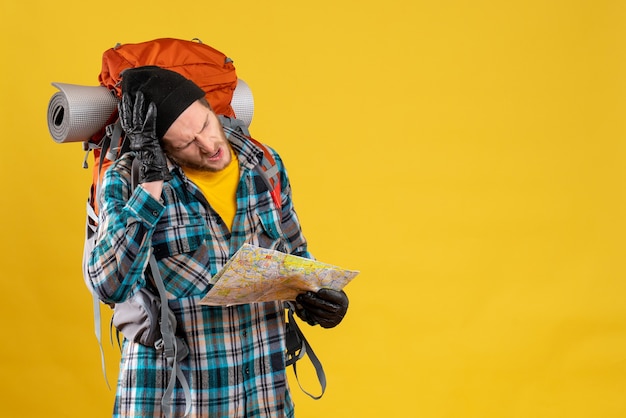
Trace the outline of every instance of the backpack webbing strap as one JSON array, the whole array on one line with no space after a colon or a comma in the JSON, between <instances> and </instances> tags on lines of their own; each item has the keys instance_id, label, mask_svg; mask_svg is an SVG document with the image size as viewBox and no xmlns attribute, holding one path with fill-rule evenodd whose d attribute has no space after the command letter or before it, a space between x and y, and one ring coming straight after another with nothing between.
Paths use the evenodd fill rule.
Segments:
<instances>
[{"instance_id":1,"label":"backpack webbing strap","mask_svg":"<svg viewBox=\"0 0 626 418\"><path fill-rule=\"evenodd\" d=\"M88 288L92 296L94 317L94 330L97 342L99 347L101 360L101 366L106 385L109 390L111 389L106 371L106 363L104 350L102 342L101 319L100 301L97 295L94 291L90 281L88 271L89 255L93 249L97 231L98 217L88 199L86 206L87 215L86 219L85 236L83 254L83 277Z\"/></svg>"},{"instance_id":2,"label":"backpack webbing strap","mask_svg":"<svg viewBox=\"0 0 626 418\"><path fill-rule=\"evenodd\" d=\"M108 389L111 389L106 371L106 363L104 351L102 343L101 318L100 301L96 293L94 292L88 277L88 256L93 248L93 244L96 238L97 228L99 219L94 209L93 200L98 201L101 183L103 165L106 158L114 161L116 157L113 152L113 150L117 151L121 138L122 128L119 120L113 125L108 125L105 129L105 134L99 146L87 142L83 144L87 150L87 156L90 150L100 148L97 183L93 187L92 194L86 205L87 219L86 223L85 242L83 252L83 275L86 283L92 295L94 316L94 328L96 337L100 351L102 372ZM131 186L133 190L137 183L138 173L133 163ZM86 159L86 155L83 166L87 168ZM119 334L118 336L118 346L119 344Z\"/></svg>"},{"instance_id":3,"label":"backpack webbing strap","mask_svg":"<svg viewBox=\"0 0 626 418\"><path fill-rule=\"evenodd\" d=\"M99 146L101 145L86 141L84 142L83 143L83 150L85 151L85 155L82 166L86 169L88 168L88 159L90 152L101 147Z\"/></svg>"},{"instance_id":4,"label":"backpack webbing strap","mask_svg":"<svg viewBox=\"0 0 626 418\"><path fill-rule=\"evenodd\" d=\"M172 371L170 377L167 387L162 398L162 406L166 417L171 416L171 400L174 387L178 378L184 391L186 407L184 416L187 416L191 410L191 395L189 385L182 371L178 366L178 361L179 349L181 349L175 336L175 325L170 322L168 311L169 310L166 292L155 257L151 251L149 263L154 283L158 291L161 302L161 315L160 326L164 353L166 357L168 365L172 367Z\"/></svg>"},{"instance_id":5,"label":"backpack webbing strap","mask_svg":"<svg viewBox=\"0 0 626 418\"><path fill-rule=\"evenodd\" d=\"M99 195L102 178L102 172L105 160L115 161L118 157L120 147L122 132L121 122L118 120L112 124L106 126L105 131L105 135L101 141L100 150L97 184L95 186L95 199L99 202Z\"/></svg>"},{"instance_id":6,"label":"backpack webbing strap","mask_svg":"<svg viewBox=\"0 0 626 418\"><path fill-rule=\"evenodd\" d=\"M191 394L189 385L182 371L178 366L179 354L179 350L183 350L182 345L176 337L175 332L176 325L171 323L169 319L169 307L165 288L156 259L151 249L149 264L152 275L153 282L158 292L161 304L160 321L160 327L162 338L162 347L167 360L168 365L172 367L172 372L167 386L162 399L162 406L166 417L171 416L171 400L177 377L180 382L184 393L186 406L185 411L185 417L191 412ZM133 190L138 186L139 168L139 160L134 157L131 168L131 190Z\"/></svg>"},{"instance_id":7,"label":"backpack webbing strap","mask_svg":"<svg viewBox=\"0 0 626 418\"><path fill-rule=\"evenodd\" d=\"M288 317L289 321L287 325L287 329L288 339L290 333L296 333L291 337L297 337L300 343L300 347L288 347L286 366L292 365L297 382L303 392L315 400L319 400L325 392L326 386L326 377L321 363L295 321L294 314L295 308L292 302L286 302L288 309ZM314 367L321 387L321 393L317 396L313 395L305 390L299 382L296 365L298 360L305 355L308 355L310 361Z\"/></svg>"},{"instance_id":8,"label":"backpack webbing strap","mask_svg":"<svg viewBox=\"0 0 626 418\"><path fill-rule=\"evenodd\" d=\"M106 135L110 138L110 142L108 150L106 150L106 158L111 161L115 161L119 154L120 145L121 141L122 133L122 127L119 118L116 122L106 127Z\"/></svg>"},{"instance_id":9,"label":"backpack webbing strap","mask_svg":"<svg viewBox=\"0 0 626 418\"><path fill-rule=\"evenodd\" d=\"M106 364L104 351L102 343L101 320L100 301L98 297L94 291L92 294L94 314L94 327L97 341L99 346L101 358L101 365L104 378L108 389L111 390L106 371Z\"/></svg>"}]
</instances>

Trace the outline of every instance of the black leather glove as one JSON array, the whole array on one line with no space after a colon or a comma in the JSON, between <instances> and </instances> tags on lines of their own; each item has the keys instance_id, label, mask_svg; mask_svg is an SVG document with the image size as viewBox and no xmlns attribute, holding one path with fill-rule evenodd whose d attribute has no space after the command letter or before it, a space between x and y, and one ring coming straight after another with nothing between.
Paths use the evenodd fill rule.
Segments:
<instances>
[{"instance_id":1,"label":"black leather glove","mask_svg":"<svg viewBox=\"0 0 626 418\"><path fill-rule=\"evenodd\" d=\"M311 325L319 324L322 328L330 328L334 327L340 323L344 317L347 311L349 302L347 295L342 291L338 291L330 289L322 289L315 293L310 291L296 296L296 314L304 321Z\"/></svg>"},{"instance_id":2,"label":"black leather glove","mask_svg":"<svg viewBox=\"0 0 626 418\"><path fill-rule=\"evenodd\" d=\"M167 161L156 134L156 106L152 102L146 107L144 96L142 92L138 90L134 103L132 103L132 97L128 94L124 92L119 108L119 112L121 125L126 134L127 139L130 141L130 150L135 151L136 157L140 161L139 183L162 180L167 181L172 178L167 167Z\"/></svg>"}]
</instances>

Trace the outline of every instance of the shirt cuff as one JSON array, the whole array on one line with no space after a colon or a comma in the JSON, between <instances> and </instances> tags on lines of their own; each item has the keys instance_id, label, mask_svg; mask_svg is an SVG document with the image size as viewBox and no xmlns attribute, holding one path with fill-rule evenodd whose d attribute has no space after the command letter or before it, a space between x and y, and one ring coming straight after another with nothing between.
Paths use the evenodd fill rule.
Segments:
<instances>
[{"instance_id":1,"label":"shirt cuff","mask_svg":"<svg viewBox=\"0 0 626 418\"><path fill-rule=\"evenodd\" d=\"M151 227L154 227L165 211L165 206L160 201L156 199L140 185L135 190L128 201L127 206L134 215L136 217Z\"/></svg>"}]
</instances>

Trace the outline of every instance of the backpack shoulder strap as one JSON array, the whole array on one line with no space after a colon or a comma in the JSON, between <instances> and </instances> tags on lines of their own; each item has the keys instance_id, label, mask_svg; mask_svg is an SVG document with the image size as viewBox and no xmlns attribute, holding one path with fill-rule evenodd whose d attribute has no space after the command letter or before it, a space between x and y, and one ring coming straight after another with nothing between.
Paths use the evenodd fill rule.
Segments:
<instances>
[{"instance_id":1,"label":"backpack shoulder strap","mask_svg":"<svg viewBox=\"0 0 626 418\"><path fill-rule=\"evenodd\" d=\"M281 190L280 174L276 163L270 150L265 145L251 137L246 137L252 142L260 148L264 152L264 157L261 163L256 168L262 176L270 192L272 199L279 210L282 208Z\"/></svg>"},{"instance_id":2,"label":"backpack shoulder strap","mask_svg":"<svg viewBox=\"0 0 626 418\"><path fill-rule=\"evenodd\" d=\"M251 137L245 123L237 119L222 115L217 115L224 129L230 134L241 137L241 136L250 141L260 149L262 150L264 157L259 165L254 168L260 174L268 189L275 205L278 210L282 209L281 189L280 174L275 160L272 153L267 146Z\"/></svg>"},{"instance_id":3,"label":"backpack shoulder strap","mask_svg":"<svg viewBox=\"0 0 626 418\"><path fill-rule=\"evenodd\" d=\"M184 358L187 348L183 342L175 336L175 325L170 322L170 310L164 284L154 255L151 251L149 262L152 280L157 290L161 305L160 316L160 326L163 349L172 372L162 400L162 405L167 417L170 415L173 390L177 379L180 381L184 393L186 406L185 417L191 410L191 396L190 387L185 376L178 365L178 360ZM88 201L87 208L88 212L85 251L83 259L83 270L87 283L88 279L85 254L90 251L87 247L88 241L92 250L96 239L97 223L88 222L92 218L97 222L97 215ZM94 306L94 324L97 340L100 348L102 368L106 384L110 388L106 371L104 352L102 344L100 306L100 302L95 292L92 292ZM131 167L130 186L132 192L138 185L140 164L138 159L133 158ZM104 148L101 154L101 164L108 149ZM96 199L98 194L96 191Z\"/></svg>"},{"instance_id":4,"label":"backpack shoulder strap","mask_svg":"<svg viewBox=\"0 0 626 418\"><path fill-rule=\"evenodd\" d=\"M168 364L172 369L171 375L161 401L166 416L171 416L172 395L177 379L179 380L184 392L186 407L184 416L188 416L191 410L191 397L190 388L186 378L182 371L178 365L178 359L186 357L187 353L181 353L181 350L186 350L186 348L175 335L176 324L170 321L169 312L169 307L165 288L156 259L151 251L149 262L150 269L152 273L152 278L158 292L158 295L161 301L160 323L160 327L162 338L163 348Z\"/></svg>"},{"instance_id":5,"label":"backpack shoulder strap","mask_svg":"<svg viewBox=\"0 0 626 418\"><path fill-rule=\"evenodd\" d=\"M174 323L170 322L169 305L165 288L156 259L152 250L150 251L149 266L151 273L152 282L156 288L160 301L161 308L160 313L160 327L163 349L169 365L173 369L162 399L162 406L166 416L170 416L172 396L177 378L180 382L184 392L186 407L184 416L186 416L191 412L191 397L190 388L186 378L182 371L178 365L178 360L184 358L188 353L183 352L188 348L175 336L176 322L175 315L173 318ZM139 185L139 178L140 164L138 158L133 158L131 169L131 190L133 190Z\"/></svg>"}]
</instances>

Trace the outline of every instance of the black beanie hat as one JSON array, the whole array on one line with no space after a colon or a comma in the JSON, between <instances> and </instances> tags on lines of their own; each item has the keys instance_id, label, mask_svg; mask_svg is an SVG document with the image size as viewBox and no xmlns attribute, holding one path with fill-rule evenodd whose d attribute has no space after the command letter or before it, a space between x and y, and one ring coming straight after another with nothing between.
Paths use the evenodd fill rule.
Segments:
<instances>
[{"instance_id":1,"label":"black beanie hat","mask_svg":"<svg viewBox=\"0 0 626 418\"><path fill-rule=\"evenodd\" d=\"M140 67L127 69L122 72L122 93L130 93L133 104L137 92L141 91L144 95L146 103L154 102L157 108L156 135L161 140L169 128L185 109L197 100L205 96L205 92L193 82L178 73L155 66L144 66Z\"/></svg>"}]
</instances>

